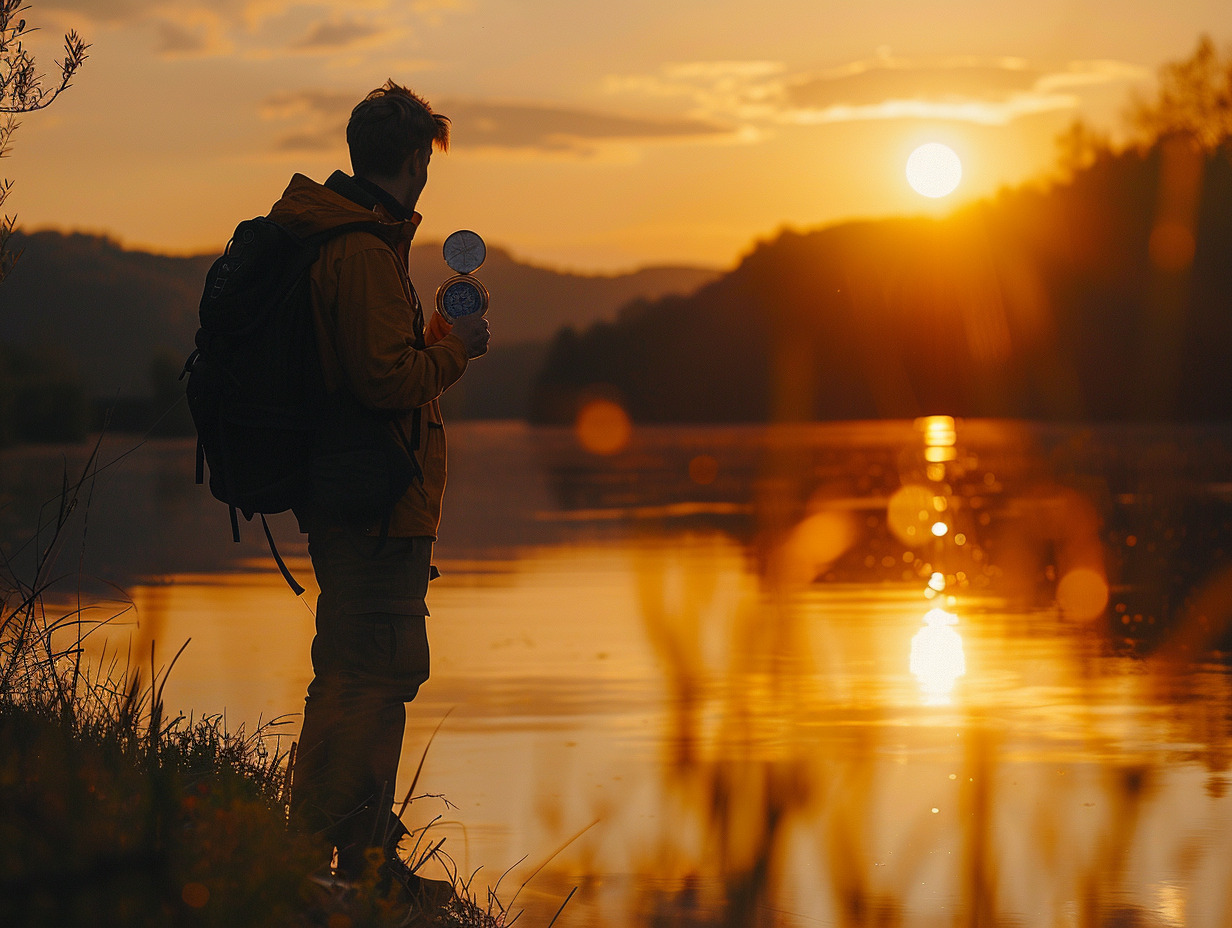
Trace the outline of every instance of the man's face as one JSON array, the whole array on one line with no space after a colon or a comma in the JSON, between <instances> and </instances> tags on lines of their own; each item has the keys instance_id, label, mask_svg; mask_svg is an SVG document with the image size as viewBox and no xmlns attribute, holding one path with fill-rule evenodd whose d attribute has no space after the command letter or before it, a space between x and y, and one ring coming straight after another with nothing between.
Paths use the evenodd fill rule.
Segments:
<instances>
[{"instance_id":1,"label":"man's face","mask_svg":"<svg viewBox=\"0 0 1232 928\"><path fill-rule=\"evenodd\" d=\"M431 148L410 156L404 168L407 180L406 197L401 204L408 210L414 210L418 200L428 180L428 170L432 152Z\"/></svg>"}]
</instances>

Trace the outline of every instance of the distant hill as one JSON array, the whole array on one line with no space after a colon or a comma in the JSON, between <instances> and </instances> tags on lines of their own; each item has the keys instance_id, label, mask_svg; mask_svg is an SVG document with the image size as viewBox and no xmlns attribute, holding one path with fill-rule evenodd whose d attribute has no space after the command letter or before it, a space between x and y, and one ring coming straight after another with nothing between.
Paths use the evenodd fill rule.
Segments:
<instances>
[{"instance_id":1,"label":"distant hill","mask_svg":"<svg viewBox=\"0 0 1232 928\"><path fill-rule=\"evenodd\" d=\"M554 342L534 388L533 419L566 422L591 395L614 398L639 421L761 421L893 418L938 414L1065 420L1153 419L1232 420L1232 160L1223 153L1205 156L1157 146L1146 152L1105 153L1068 182L1009 191L943 219L887 219L784 234L756 246L734 270L690 295L665 297L626 308L618 320L563 332Z\"/></svg>"},{"instance_id":2,"label":"distant hill","mask_svg":"<svg viewBox=\"0 0 1232 928\"><path fill-rule=\"evenodd\" d=\"M171 257L122 248L115 240L95 235L43 231L15 238L15 247L25 251L0 290L0 343L48 352L75 365L89 394L102 397L151 395L151 366L187 356L192 346L202 282L214 256ZM456 413L486 415L494 409L525 413L527 386L548 339L565 323L585 325L615 316L620 307L636 297L657 298L670 293L687 293L718 276L717 270L688 267L661 267L614 275L567 274L519 262L499 248L490 248L488 260L476 274L492 292L493 350L475 370L464 396L450 398ZM439 243L425 243L411 249L414 281L430 311L437 284L451 273L442 261ZM509 377L522 377L515 395L510 395Z\"/></svg>"}]
</instances>

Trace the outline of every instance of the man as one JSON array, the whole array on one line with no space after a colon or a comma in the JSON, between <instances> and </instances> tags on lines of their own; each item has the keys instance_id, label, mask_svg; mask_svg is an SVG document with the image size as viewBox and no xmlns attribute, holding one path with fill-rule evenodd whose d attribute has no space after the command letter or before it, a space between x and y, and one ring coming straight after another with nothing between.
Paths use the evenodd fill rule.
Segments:
<instances>
[{"instance_id":1,"label":"man","mask_svg":"<svg viewBox=\"0 0 1232 928\"><path fill-rule=\"evenodd\" d=\"M347 232L327 240L308 278L326 384L342 413L328 421L320 444L328 451L332 434L364 421L409 452L413 480L392 506L379 515L325 511L318 498L296 514L309 537L309 551L320 588L312 653L314 677L309 687L293 775L292 816L298 827L323 838L323 850L337 850L337 878L402 886L421 897L441 889L411 875L396 853L405 831L392 810L406 707L430 673L425 601L446 476L446 445L437 398L464 373L469 361L486 353L490 333L484 317L464 317L452 325L435 313L428 325L407 272L408 249L421 216L414 210L426 182L433 148L447 150L450 122L416 94L390 80L354 107L346 132L354 176L337 171L322 186L297 173L269 217L302 237L348 223L380 221L380 229Z\"/></svg>"}]
</instances>

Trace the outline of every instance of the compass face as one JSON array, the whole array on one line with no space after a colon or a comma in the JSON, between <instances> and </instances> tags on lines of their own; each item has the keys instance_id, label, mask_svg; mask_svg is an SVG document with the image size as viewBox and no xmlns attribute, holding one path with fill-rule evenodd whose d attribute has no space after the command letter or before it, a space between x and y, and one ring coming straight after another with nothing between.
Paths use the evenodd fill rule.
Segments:
<instances>
[{"instance_id":1,"label":"compass face","mask_svg":"<svg viewBox=\"0 0 1232 928\"><path fill-rule=\"evenodd\" d=\"M453 232L445 241L443 247L444 258L449 267L459 274L468 274L479 268L486 258L486 247L482 239L477 233L467 230Z\"/></svg>"},{"instance_id":2,"label":"compass face","mask_svg":"<svg viewBox=\"0 0 1232 928\"><path fill-rule=\"evenodd\" d=\"M485 288L476 280L460 275L443 285L438 293L438 306L447 318L451 320L474 314L482 314L486 311L488 303L488 295Z\"/></svg>"}]
</instances>

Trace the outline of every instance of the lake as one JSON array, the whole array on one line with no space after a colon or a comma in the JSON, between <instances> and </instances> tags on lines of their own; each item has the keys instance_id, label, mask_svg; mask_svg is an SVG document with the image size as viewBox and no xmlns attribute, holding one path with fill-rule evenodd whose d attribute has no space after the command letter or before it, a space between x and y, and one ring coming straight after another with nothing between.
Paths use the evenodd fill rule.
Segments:
<instances>
[{"instance_id":1,"label":"lake","mask_svg":"<svg viewBox=\"0 0 1232 928\"><path fill-rule=\"evenodd\" d=\"M577 886L557 925L971 926L1225 926L1232 923L1231 680L1225 658L1232 605L1232 428L1220 426L1053 426L949 419L763 427L634 427L600 409L580 432L497 422L451 425L451 474L429 605L434 674L408 711L401 789L428 750L408 825L428 825L477 888L500 878L503 900L534 874L515 902L527 925L544 925ZM170 711L224 714L231 729L286 716L285 737L295 738L307 680L314 600L305 542L285 516L271 520L282 552L309 593L297 599L273 567L259 526L243 525L243 543L232 544L226 510L193 482L193 444L112 437L58 559L57 602L86 597L96 618L114 615L105 640L146 665L152 641L161 666L191 637L165 688ZM61 473L81 466L83 448L12 448L0 454L0 537L18 570L33 560L32 528L54 518Z\"/></svg>"}]
</instances>

